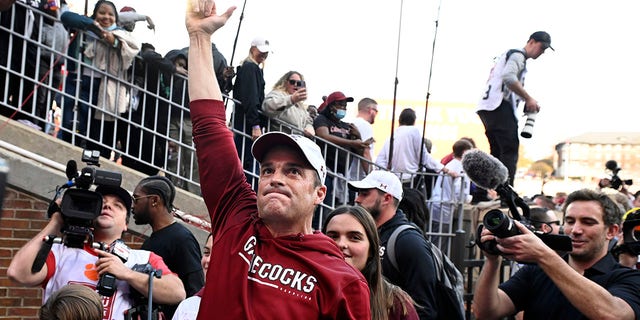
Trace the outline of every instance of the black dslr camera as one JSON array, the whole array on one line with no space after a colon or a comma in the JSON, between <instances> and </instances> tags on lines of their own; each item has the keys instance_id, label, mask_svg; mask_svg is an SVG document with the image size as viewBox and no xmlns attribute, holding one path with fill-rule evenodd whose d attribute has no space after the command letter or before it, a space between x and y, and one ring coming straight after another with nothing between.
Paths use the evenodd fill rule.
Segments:
<instances>
[{"instance_id":1,"label":"black dslr camera","mask_svg":"<svg viewBox=\"0 0 640 320\"><path fill-rule=\"evenodd\" d=\"M483 223L484 227L493 233L497 238L505 238L521 234L521 232L515 224L513 219L499 209L493 209L486 213L483 219ZM572 250L572 245L569 236L551 234L538 231L525 219L519 217L519 221L540 238L551 248L558 251L563 251L567 252ZM497 243L494 241L488 241L478 245L483 249L483 250L491 254L498 255L502 253L496 247Z\"/></svg>"},{"instance_id":2,"label":"black dslr camera","mask_svg":"<svg viewBox=\"0 0 640 320\"><path fill-rule=\"evenodd\" d=\"M608 160L605 165L606 169L610 171L611 173L610 183L609 187L616 190L619 190L621 186L625 185L628 186L632 185L633 182L632 179L622 180L618 175L618 174L621 169L615 160Z\"/></svg>"},{"instance_id":3,"label":"black dslr camera","mask_svg":"<svg viewBox=\"0 0 640 320\"><path fill-rule=\"evenodd\" d=\"M98 169L99 165L99 151L83 150L82 157L82 161L88 164L78 174L76 162L71 159L67 164L66 173L69 180L65 185L57 188L55 199L63 189L69 188L64 193L60 207L57 208L53 200L49 210L49 215L51 215L58 209L60 210L64 223L62 230L63 235L62 242L65 246L77 248L82 248L86 242L93 243L93 237L92 231L94 219L98 217L102 209L102 195L88 189L93 185L100 186L120 186L122 178L120 173Z\"/></svg>"},{"instance_id":4,"label":"black dslr camera","mask_svg":"<svg viewBox=\"0 0 640 320\"><path fill-rule=\"evenodd\" d=\"M509 211L513 218L509 217L506 213L498 209L493 209L486 213L483 219L483 224L479 225L476 234L476 244L484 251L493 255L502 255L502 252L497 248L497 244L496 240L481 242L480 239L483 226L499 238L506 238L522 234L513 220L519 221L538 236L547 245L554 250L567 252L572 251L572 244L570 238L565 235L559 235L541 232L536 230L528 221L530 214L530 209L526 202L515 193L508 184L504 184L497 187L496 190L508 205ZM523 212L521 216L518 208Z\"/></svg>"}]
</instances>

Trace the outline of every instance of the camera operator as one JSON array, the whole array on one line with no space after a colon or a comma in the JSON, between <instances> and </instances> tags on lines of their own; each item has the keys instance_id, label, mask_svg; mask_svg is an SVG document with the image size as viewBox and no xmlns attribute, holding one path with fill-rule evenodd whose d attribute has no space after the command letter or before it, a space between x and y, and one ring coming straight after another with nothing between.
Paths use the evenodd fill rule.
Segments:
<instances>
[{"instance_id":1,"label":"camera operator","mask_svg":"<svg viewBox=\"0 0 640 320\"><path fill-rule=\"evenodd\" d=\"M618 241L617 246L612 249L612 253L618 260L621 265L634 269L638 269L640 262L638 254L639 245L639 241L633 241L629 243L625 243L625 238L635 240L637 239L635 230L639 224L640 216L640 208L634 208L626 212L623 218L623 226L628 223L631 223L632 228L628 229L629 234L624 234L622 231L618 236Z\"/></svg>"},{"instance_id":2,"label":"camera operator","mask_svg":"<svg viewBox=\"0 0 640 320\"><path fill-rule=\"evenodd\" d=\"M169 270L159 256L144 250L131 250L126 264L117 256L102 250L93 249L89 243L81 249L54 243L46 259L46 263L39 272L31 273L31 267L43 243L43 237L50 235L61 235L60 231L64 224L63 215L59 212L54 212L45 228L16 253L7 271L8 277L15 282L27 286L40 286L44 287L43 300L46 301L53 292L70 283L82 284L95 289L100 276L106 273L112 274L116 279L116 293L111 297L102 296L105 310L105 319L124 319L124 312L132 307L134 303L131 299L131 288L147 296L149 287L149 275L130 269L137 264L149 264L155 269L163 271L160 279L154 279L152 295L154 302L161 303L176 304L185 298L185 291L179 278ZM93 233L95 241L110 244L121 237L122 233L127 230L127 224L131 210L132 200L130 194L124 189L119 187L99 186L95 191L103 197L102 211L94 221Z\"/></svg>"},{"instance_id":3,"label":"camera operator","mask_svg":"<svg viewBox=\"0 0 640 320\"><path fill-rule=\"evenodd\" d=\"M496 240L498 248L504 256L523 262L533 263L524 267L507 281L499 285L499 274L502 257L485 252L485 262L478 280L474 298L474 312L477 319L504 317L523 310L527 319L605 319L637 319L640 315L640 272L620 266L608 252L608 244L618 233L622 214L618 207L605 195L596 191L584 189L570 193L563 208L564 218L564 232L572 238L572 250L568 255L560 256L522 224L515 221L522 234L505 238L498 238L486 229L481 232L481 242Z\"/></svg>"}]
</instances>

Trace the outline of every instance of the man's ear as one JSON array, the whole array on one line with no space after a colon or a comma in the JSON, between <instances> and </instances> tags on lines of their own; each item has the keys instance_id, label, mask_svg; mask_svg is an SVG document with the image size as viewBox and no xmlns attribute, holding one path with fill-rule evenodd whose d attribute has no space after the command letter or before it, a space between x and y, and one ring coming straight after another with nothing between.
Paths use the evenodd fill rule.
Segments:
<instances>
[{"instance_id":1,"label":"man's ear","mask_svg":"<svg viewBox=\"0 0 640 320\"><path fill-rule=\"evenodd\" d=\"M385 193L383 197L383 203L386 205L394 207L394 202L395 198L390 194L389 193Z\"/></svg>"},{"instance_id":2,"label":"man's ear","mask_svg":"<svg viewBox=\"0 0 640 320\"><path fill-rule=\"evenodd\" d=\"M612 224L608 226L607 227L607 231L606 238L609 240L613 239L615 236L619 234L620 230L620 225L618 224Z\"/></svg>"},{"instance_id":3,"label":"man's ear","mask_svg":"<svg viewBox=\"0 0 640 320\"><path fill-rule=\"evenodd\" d=\"M540 227L541 231L545 233L550 233L554 230L553 229L549 224L543 223Z\"/></svg>"},{"instance_id":4,"label":"man's ear","mask_svg":"<svg viewBox=\"0 0 640 320\"><path fill-rule=\"evenodd\" d=\"M314 202L315 205L318 205L322 203L326 196L327 187L324 185L317 187L316 192L316 199Z\"/></svg>"}]
</instances>

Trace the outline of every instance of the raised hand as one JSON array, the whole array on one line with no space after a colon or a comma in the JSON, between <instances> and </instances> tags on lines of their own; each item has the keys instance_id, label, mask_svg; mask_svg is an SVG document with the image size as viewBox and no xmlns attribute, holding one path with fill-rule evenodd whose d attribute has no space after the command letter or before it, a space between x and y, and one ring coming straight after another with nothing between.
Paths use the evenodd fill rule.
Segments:
<instances>
[{"instance_id":1,"label":"raised hand","mask_svg":"<svg viewBox=\"0 0 640 320\"><path fill-rule=\"evenodd\" d=\"M194 35L199 33L203 33L207 35L211 35L217 30L224 25L231 16L236 7L234 6L229 8L221 15L217 15L215 2L211 0L187 0L186 27L189 35Z\"/></svg>"}]
</instances>

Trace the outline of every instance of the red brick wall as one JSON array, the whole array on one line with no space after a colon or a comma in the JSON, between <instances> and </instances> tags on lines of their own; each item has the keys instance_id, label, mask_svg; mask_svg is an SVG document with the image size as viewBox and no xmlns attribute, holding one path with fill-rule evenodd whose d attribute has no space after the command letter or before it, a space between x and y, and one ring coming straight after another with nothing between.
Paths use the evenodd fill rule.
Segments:
<instances>
[{"instance_id":1,"label":"red brick wall","mask_svg":"<svg viewBox=\"0 0 640 320\"><path fill-rule=\"evenodd\" d=\"M29 288L21 287L13 283L7 278L6 271L14 254L30 239L34 237L47 223L46 212L48 205L48 200L43 200L20 191L8 188L6 192L3 209L0 215L0 320L37 319L37 312L42 303L41 288ZM139 248L144 238L128 233L123 236L124 241L133 248Z\"/></svg>"}]
</instances>

